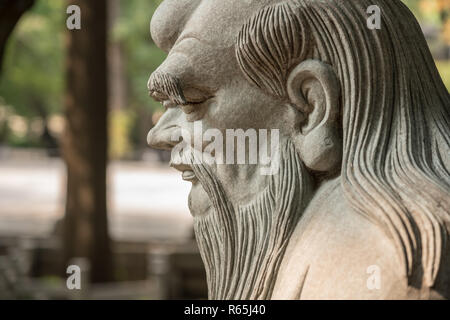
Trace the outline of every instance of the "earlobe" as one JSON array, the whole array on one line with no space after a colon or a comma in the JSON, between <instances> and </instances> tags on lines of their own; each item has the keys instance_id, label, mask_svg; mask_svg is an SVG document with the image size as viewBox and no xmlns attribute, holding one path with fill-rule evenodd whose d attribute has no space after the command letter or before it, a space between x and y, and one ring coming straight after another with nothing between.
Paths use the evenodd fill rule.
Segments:
<instances>
[{"instance_id":1,"label":"earlobe","mask_svg":"<svg viewBox=\"0 0 450 320\"><path fill-rule=\"evenodd\" d=\"M296 107L298 111L304 113L307 119L295 134L293 138L295 144L305 165L311 170L321 172L327 172L334 171L340 163L342 155L342 145L338 129L339 99L339 83L334 71L329 65L317 60L308 60L301 63L295 68L291 72L287 82L287 90L290 102Z\"/></svg>"}]
</instances>

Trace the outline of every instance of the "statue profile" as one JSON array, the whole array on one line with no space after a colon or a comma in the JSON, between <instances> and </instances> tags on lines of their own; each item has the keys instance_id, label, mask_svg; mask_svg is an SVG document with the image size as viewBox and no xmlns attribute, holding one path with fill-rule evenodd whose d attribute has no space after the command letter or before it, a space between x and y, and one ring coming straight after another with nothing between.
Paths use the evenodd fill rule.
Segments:
<instances>
[{"instance_id":1,"label":"statue profile","mask_svg":"<svg viewBox=\"0 0 450 320\"><path fill-rule=\"evenodd\" d=\"M195 162L172 163L192 185L189 201L197 240L206 270L210 299L421 299L450 298L450 96L439 75L419 26L411 12L398 0L290 0L164 0L152 18L151 33L156 44L168 54L167 60L151 75L148 85L151 95L168 109L148 137L149 146L162 149L176 149L181 131L193 134L195 123L201 123L203 131L213 129L224 134L229 129L279 130L279 168L274 175L261 175L258 164L233 165ZM367 27L367 7L377 5L381 11L381 27L373 30ZM202 142L199 152L208 146Z\"/></svg>"}]
</instances>

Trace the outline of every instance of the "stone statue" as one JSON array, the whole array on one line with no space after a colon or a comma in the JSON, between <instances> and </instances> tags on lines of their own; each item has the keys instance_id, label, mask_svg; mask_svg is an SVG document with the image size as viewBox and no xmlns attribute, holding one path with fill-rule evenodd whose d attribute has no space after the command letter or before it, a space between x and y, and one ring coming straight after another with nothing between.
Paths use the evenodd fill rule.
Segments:
<instances>
[{"instance_id":1,"label":"stone statue","mask_svg":"<svg viewBox=\"0 0 450 320\"><path fill-rule=\"evenodd\" d=\"M148 144L155 148L172 150L186 161L172 161L172 166L181 171L184 180L193 182L188 205L193 216L196 237L206 269L210 299L431 299L450 298L450 96L439 75L420 28L411 12L398 0L164 0L151 20L151 34L156 44L169 54L166 60L151 76L148 83L150 95L165 106L166 112L148 135ZM211 143L228 146L236 142L217 139L231 129L267 131L276 129L279 135L278 168L274 174L261 174L260 163L235 164L195 161L197 152L204 152ZM369 28L367 8L374 5L380 9L380 28ZM195 129L200 123L201 133L213 128L215 137L198 141ZM181 155L178 147L182 142L190 153ZM244 156L250 156L250 147L246 147Z\"/></svg>"}]
</instances>

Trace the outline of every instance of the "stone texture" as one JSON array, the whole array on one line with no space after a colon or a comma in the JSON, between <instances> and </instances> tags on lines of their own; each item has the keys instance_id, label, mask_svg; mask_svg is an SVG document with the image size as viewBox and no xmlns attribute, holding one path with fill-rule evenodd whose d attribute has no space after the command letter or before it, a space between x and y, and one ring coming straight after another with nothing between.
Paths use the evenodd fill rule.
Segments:
<instances>
[{"instance_id":1,"label":"stone texture","mask_svg":"<svg viewBox=\"0 0 450 320\"><path fill-rule=\"evenodd\" d=\"M151 76L148 85L151 95L168 109L147 138L151 147L177 150L178 141L171 139L181 131L194 135L194 122L200 122L204 131L214 128L223 133L228 129L278 129L280 133L280 166L277 174L270 176L259 174L258 165L237 165L193 163L173 164L192 185L189 203L194 222L196 235L206 269L210 299L419 299L450 298L450 276L448 239L450 230L450 96L439 76L419 26L410 11L398 0L297 0L287 1L265 0L165 0L155 14L151 23L152 37L160 48L169 53L167 59ZM381 10L381 29L371 30L367 26L367 7L377 5ZM204 151L208 144L202 143L198 151Z\"/></svg>"}]
</instances>

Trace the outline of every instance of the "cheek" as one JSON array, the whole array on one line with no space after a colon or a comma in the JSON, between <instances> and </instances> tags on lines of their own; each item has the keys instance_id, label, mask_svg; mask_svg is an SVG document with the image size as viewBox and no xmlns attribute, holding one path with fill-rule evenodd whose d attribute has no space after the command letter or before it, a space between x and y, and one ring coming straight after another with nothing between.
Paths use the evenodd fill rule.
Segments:
<instances>
[{"instance_id":1,"label":"cheek","mask_svg":"<svg viewBox=\"0 0 450 320\"><path fill-rule=\"evenodd\" d=\"M274 115L280 112L280 105L274 99L263 94L258 90L246 84L236 85L218 92L215 100L208 109L203 118L205 124L213 128L217 128L222 130L229 129L248 129L252 128L257 129L261 128L263 129L274 128Z\"/></svg>"}]
</instances>

